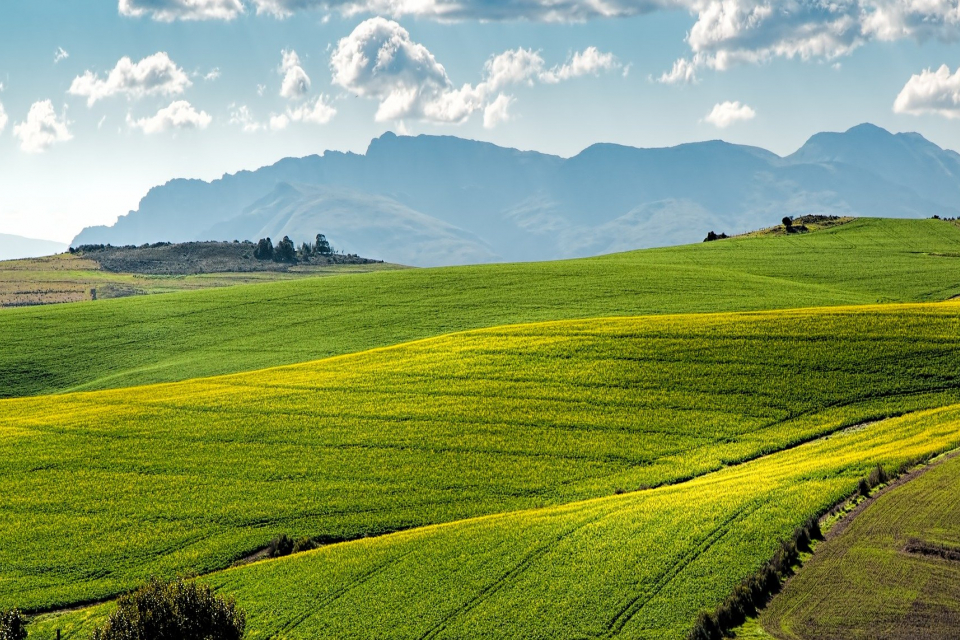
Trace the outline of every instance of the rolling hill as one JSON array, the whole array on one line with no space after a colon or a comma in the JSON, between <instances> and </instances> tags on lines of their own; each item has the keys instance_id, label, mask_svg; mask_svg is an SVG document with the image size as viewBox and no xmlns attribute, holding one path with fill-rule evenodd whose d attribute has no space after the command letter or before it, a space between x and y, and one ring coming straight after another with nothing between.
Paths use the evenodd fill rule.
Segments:
<instances>
[{"instance_id":1,"label":"rolling hill","mask_svg":"<svg viewBox=\"0 0 960 640\"><path fill-rule=\"evenodd\" d=\"M252 637L464 637L580 637L587 635L682 638L700 608L715 605L733 585L760 566L791 530L854 489L858 478L879 462L892 467L960 445L958 303L590 320L518 326L461 334L293 367L166 385L0 402L0 493L11 498L0 504L0 606L57 607L111 596L154 574L219 569L263 546L278 532L346 540L401 530L402 534L337 545L283 562L255 565L210 577L227 593L236 593L252 615Z\"/></svg>"},{"instance_id":2,"label":"rolling hill","mask_svg":"<svg viewBox=\"0 0 960 640\"><path fill-rule=\"evenodd\" d=\"M916 134L893 134L866 123L843 133L814 135L798 152L784 158L762 149L712 141L661 149L642 149L599 143L568 159L450 137L385 135L372 141L364 155L327 151L321 156L287 159L252 172L242 172L213 181L175 180L151 190L134 210L110 227L88 227L73 243L138 244L159 241L251 239L289 235L298 242L322 232L348 252L399 263L430 266L480 262L557 259L699 241L710 231L741 233L789 215L822 214L893 217L960 216L960 155L940 148Z\"/></svg>"},{"instance_id":3,"label":"rolling hill","mask_svg":"<svg viewBox=\"0 0 960 640\"><path fill-rule=\"evenodd\" d=\"M51 307L9 310L0 313L0 394L7 397L85 389L112 388L251 370L349 353L462 330L512 323L599 316L750 310L812 306L943 300L960 294L960 228L946 221L863 219L806 235L742 238L578 260L374 273Z\"/></svg>"}]
</instances>

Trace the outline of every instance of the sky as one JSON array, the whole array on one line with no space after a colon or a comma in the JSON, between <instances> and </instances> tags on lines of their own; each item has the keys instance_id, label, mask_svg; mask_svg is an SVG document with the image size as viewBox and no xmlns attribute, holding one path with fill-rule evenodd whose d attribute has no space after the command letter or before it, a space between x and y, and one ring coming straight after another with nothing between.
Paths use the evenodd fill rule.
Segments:
<instances>
[{"instance_id":1,"label":"sky","mask_svg":"<svg viewBox=\"0 0 960 640\"><path fill-rule=\"evenodd\" d=\"M150 188L175 178L209 179L329 149L362 153L372 139L386 132L453 135L570 157L597 141L651 148L718 138L789 154L818 131L841 131L866 121L894 131L916 131L945 148L960 150L960 10L955 0L544 0L6 0L0 8L0 232L68 242L85 226L109 223L134 208Z\"/></svg>"}]
</instances>

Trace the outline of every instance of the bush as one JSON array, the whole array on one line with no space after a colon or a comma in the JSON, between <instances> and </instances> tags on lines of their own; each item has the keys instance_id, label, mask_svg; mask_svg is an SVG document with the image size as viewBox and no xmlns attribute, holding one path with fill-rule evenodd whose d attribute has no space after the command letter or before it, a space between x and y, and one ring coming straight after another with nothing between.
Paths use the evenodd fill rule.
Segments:
<instances>
[{"instance_id":1,"label":"bush","mask_svg":"<svg viewBox=\"0 0 960 640\"><path fill-rule=\"evenodd\" d=\"M7 611L0 611L0 640L23 640L27 638L26 623L22 615L19 610L14 609Z\"/></svg>"},{"instance_id":2,"label":"bush","mask_svg":"<svg viewBox=\"0 0 960 640\"><path fill-rule=\"evenodd\" d=\"M233 599L226 600L214 593L211 587L177 579L169 582L155 578L135 592L120 597L117 602L117 609L110 615L105 623L94 631L91 640L173 640L240 640L245 634L245 614L235 606Z\"/></svg>"},{"instance_id":3,"label":"bush","mask_svg":"<svg viewBox=\"0 0 960 640\"><path fill-rule=\"evenodd\" d=\"M294 551L294 540L284 533L272 539L268 547L270 557L279 557L289 555Z\"/></svg>"},{"instance_id":4,"label":"bush","mask_svg":"<svg viewBox=\"0 0 960 640\"><path fill-rule=\"evenodd\" d=\"M871 489L871 487L867 478L861 478L858 484L857 491L860 495L864 497L868 497Z\"/></svg>"}]
</instances>

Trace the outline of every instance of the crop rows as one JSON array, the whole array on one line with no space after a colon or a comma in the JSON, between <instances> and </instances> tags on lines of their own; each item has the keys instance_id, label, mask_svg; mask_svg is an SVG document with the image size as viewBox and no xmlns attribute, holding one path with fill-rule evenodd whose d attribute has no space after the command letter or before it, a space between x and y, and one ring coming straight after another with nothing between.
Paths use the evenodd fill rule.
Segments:
<instances>
[{"instance_id":1,"label":"crop rows","mask_svg":"<svg viewBox=\"0 0 960 640\"><path fill-rule=\"evenodd\" d=\"M548 508L491 516L327 547L300 555L233 569L204 578L247 609L251 639L378 638L604 638L681 639L700 610L717 605L741 579L762 565L797 525L855 490L858 479L878 463L890 468L960 446L960 406L911 414L840 433L681 484ZM109 605L43 620L34 627L38 638L52 637L54 628L65 629L67 638L82 637L85 629L109 610Z\"/></svg>"},{"instance_id":2,"label":"crop rows","mask_svg":"<svg viewBox=\"0 0 960 640\"><path fill-rule=\"evenodd\" d=\"M210 379L119 390L0 401L0 605L39 609L111 596L154 574L221 569L282 533L348 539L494 513L553 505L683 480L794 445L856 423L960 402L960 305L949 303L746 314L607 319L518 326L460 334L314 363Z\"/></svg>"}]
</instances>

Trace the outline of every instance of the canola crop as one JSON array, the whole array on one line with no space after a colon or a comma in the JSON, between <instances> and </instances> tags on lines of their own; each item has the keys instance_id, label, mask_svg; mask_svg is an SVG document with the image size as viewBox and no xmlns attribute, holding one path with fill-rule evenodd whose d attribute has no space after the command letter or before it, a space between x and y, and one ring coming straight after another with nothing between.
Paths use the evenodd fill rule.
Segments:
<instances>
[{"instance_id":1,"label":"canola crop","mask_svg":"<svg viewBox=\"0 0 960 640\"><path fill-rule=\"evenodd\" d=\"M223 377L127 389L0 401L0 606L39 610L111 597L152 576L217 570L264 546L277 533L350 539L493 514L546 507L695 478L868 421L960 403L960 304L941 303L736 314L601 319L513 326L454 335L306 364ZM842 482L793 496L820 505L850 483Z\"/></svg>"}]
</instances>

